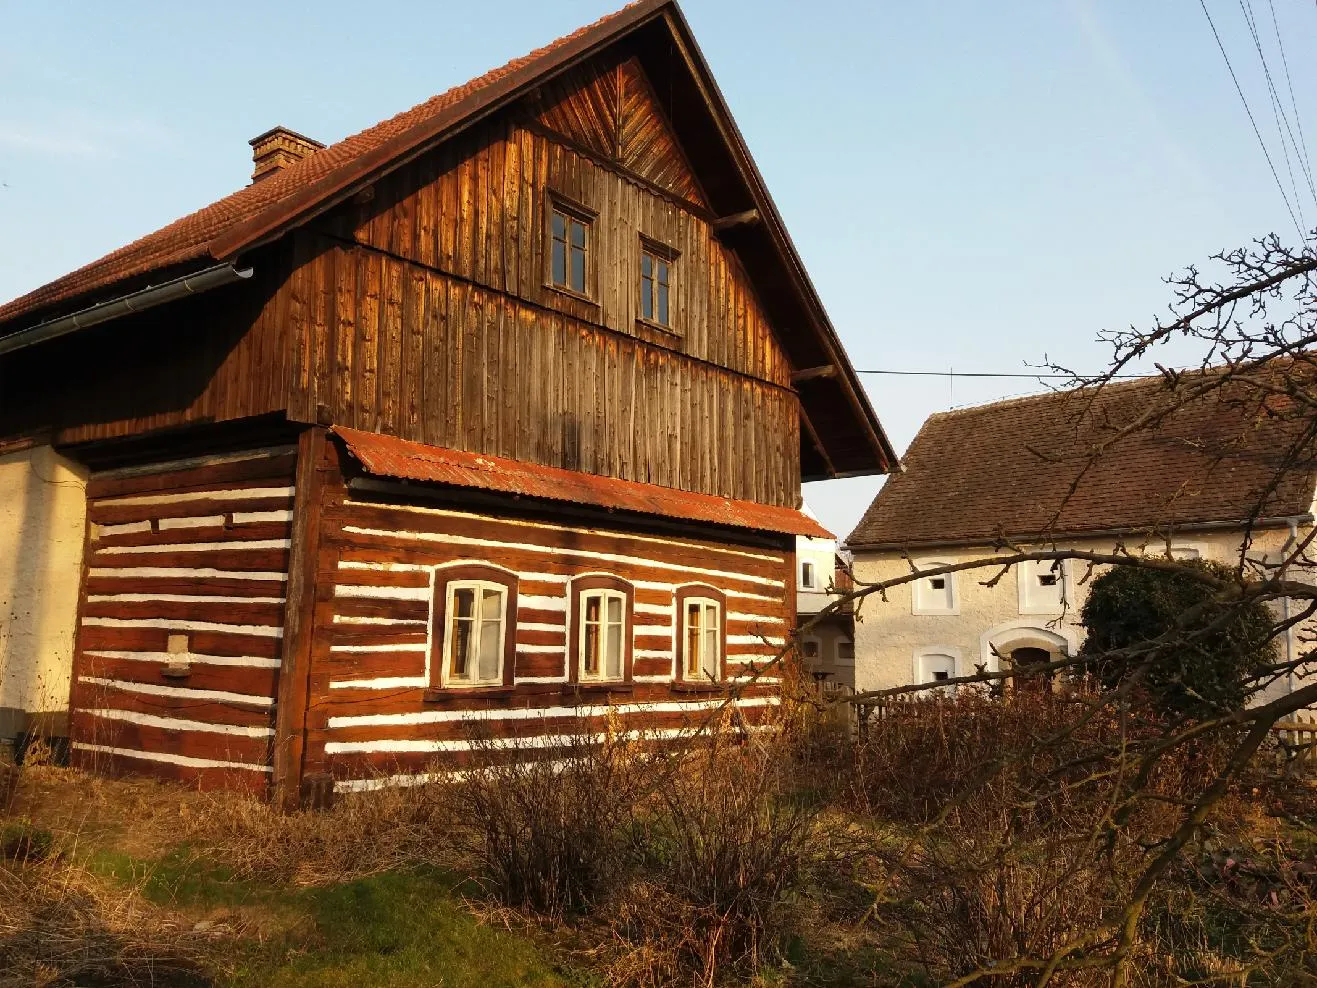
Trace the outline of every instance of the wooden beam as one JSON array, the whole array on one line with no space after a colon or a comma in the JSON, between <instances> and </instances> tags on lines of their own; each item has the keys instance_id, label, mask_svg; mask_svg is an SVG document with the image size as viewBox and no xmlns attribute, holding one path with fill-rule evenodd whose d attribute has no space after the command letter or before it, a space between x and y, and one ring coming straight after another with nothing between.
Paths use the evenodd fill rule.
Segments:
<instances>
[{"instance_id":1,"label":"wooden beam","mask_svg":"<svg viewBox=\"0 0 1317 988\"><path fill-rule=\"evenodd\" d=\"M279 675L273 759L272 802L286 812L300 807L310 689L316 589L315 578L321 538L321 510L324 490L327 429L316 425L302 432L298 441L291 547L285 611L282 660Z\"/></svg>"},{"instance_id":2,"label":"wooden beam","mask_svg":"<svg viewBox=\"0 0 1317 988\"><path fill-rule=\"evenodd\" d=\"M717 218L713 222L713 228L716 233L720 234L741 226L756 224L760 222L761 216L758 208L752 208L744 211Z\"/></svg>"},{"instance_id":3,"label":"wooden beam","mask_svg":"<svg viewBox=\"0 0 1317 988\"><path fill-rule=\"evenodd\" d=\"M817 453L823 461L826 469L829 474L835 477L837 472L818 434L802 407L800 413L800 421Z\"/></svg>"},{"instance_id":4,"label":"wooden beam","mask_svg":"<svg viewBox=\"0 0 1317 988\"><path fill-rule=\"evenodd\" d=\"M833 365L824 365L792 372L791 379L793 384L821 378L834 378L837 374L837 367Z\"/></svg>"}]
</instances>

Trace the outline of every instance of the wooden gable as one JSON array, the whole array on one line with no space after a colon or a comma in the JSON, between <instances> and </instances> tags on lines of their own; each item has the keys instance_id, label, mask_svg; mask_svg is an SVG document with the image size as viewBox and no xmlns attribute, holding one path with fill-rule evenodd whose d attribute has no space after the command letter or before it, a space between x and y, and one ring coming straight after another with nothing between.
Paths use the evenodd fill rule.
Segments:
<instances>
[{"instance_id":1,"label":"wooden gable","mask_svg":"<svg viewBox=\"0 0 1317 988\"><path fill-rule=\"evenodd\" d=\"M707 200L691 167L674 134L637 57L594 62L570 70L540 88L527 102L533 121L566 141L601 157L675 195L701 207L707 207Z\"/></svg>"}]
</instances>

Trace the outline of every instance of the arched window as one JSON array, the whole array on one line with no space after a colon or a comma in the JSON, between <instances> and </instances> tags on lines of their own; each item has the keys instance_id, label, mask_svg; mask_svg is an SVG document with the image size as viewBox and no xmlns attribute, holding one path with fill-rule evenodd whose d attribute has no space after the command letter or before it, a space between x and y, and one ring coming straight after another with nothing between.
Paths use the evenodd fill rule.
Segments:
<instances>
[{"instance_id":1,"label":"arched window","mask_svg":"<svg viewBox=\"0 0 1317 988\"><path fill-rule=\"evenodd\" d=\"M677 656L677 677L679 681L692 684L722 682L725 647L725 598L721 591L706 585L688 585L678 589L675 595L678 619Z\"/></svg>"},{"instance_id":2,"label":"arched window","mask_svg":"<svg viewBox=\"0 0 1317 988\"><path fill-rule=\"evenodd\" d=\"M438 653L431 656L431 687L453 689L512 685L515 661L517 576L509 571L487 565L469 564L437 570L434 589L432 646Z\"/></svg>"},{"instance_id":3,"label":"arched window","mask_svg":"<svg viewBox=\"0 0 1317 988\"><path fill-rule=\"evenodd\" d=\"M571 581L571 601L572 626L569 641L569 681L582 683L603 682L630 682L632 677L632 659L634 590L631 584L615 576L602 574L577 577Z\"/></svg>"}]
</instances>

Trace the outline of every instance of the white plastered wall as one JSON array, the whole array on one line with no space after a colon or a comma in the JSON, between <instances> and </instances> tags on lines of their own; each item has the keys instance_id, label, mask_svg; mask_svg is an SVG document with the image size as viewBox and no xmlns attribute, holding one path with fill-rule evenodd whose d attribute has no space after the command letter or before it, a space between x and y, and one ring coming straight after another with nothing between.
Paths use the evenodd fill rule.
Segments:
<instances>
[{"instance_id":1,"label":"white plastered wall","mask_svg":"<svg viewBox=\"0 0 1317 988\"><path fill-rule=\"evenodd\" d=\"M856 625L856 689L878 689L912 683L919 652L932 646L955 648L964 660L957 663L957 674L972 674L979 663L991 670L999 668L994 646L1004 654L1017 647L1030 646L1073 655L1085 638L1078 617L1088 590L1087 564L1073 560L1067 562L1067 612L1024 613L1016 570L1007 573L991 587L981 585L1000 572L1000 566L956 573L956 612L943 614L912 614L912 591L909 584L887 590L887 601L873 594L861 605ZM1236 563L1243 539L1243 530L1185 533L1172 541L1174 547L1195 547L1203 558ZM895 578L910 573L910 562L897 553L860 550L854 551L854 571L858 585ZM950 564L993 557L993 550L981 547L962 547L915 554L917 561L928 559ZM1250 551L1258 555L1279 551L1291 535L1287 527L1256 531ZM1112 551L1117 543L1108 538L1073 541L1070 547L1104 553ZM1284 692L1288 685L1281 681L1268 690L1268 697ZM1148 552L1165 552L1165 543L1146 547ZM1125 549L1139 552L1138 544L1126 541ZM1301 539L1309 529L1300 525L1298 533Z\"/></svg>"},{"instance_id":2,"label":"white plastered wall","mask_svg":"<svg viewBox=\"0 0 1317 988\"><path fill-rule=\"evenodd\" d=\"M87 471L47 446L39 445L0 456L0 732L22 726L20 714L57 713L67 711L85 531Z\"/></svg>"}]
</instances>

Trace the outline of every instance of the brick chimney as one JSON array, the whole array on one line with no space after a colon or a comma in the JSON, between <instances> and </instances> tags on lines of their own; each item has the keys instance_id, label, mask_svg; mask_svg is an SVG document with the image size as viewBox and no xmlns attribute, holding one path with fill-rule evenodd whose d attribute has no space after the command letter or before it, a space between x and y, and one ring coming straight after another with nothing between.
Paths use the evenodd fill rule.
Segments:
<instances>
[{"instance_id":1,"label":"brick chimney","mask_svg":"<svg viewBox=\"0 0 1317 988\"><path fill-rule=\"evenodd\" d=\"M274 174L278 171L321 150L324 145L282 126L277 126L252 139L249 143L253 149L254 167L252 181L257 182Z\"/></svg>"}]
</instances>

